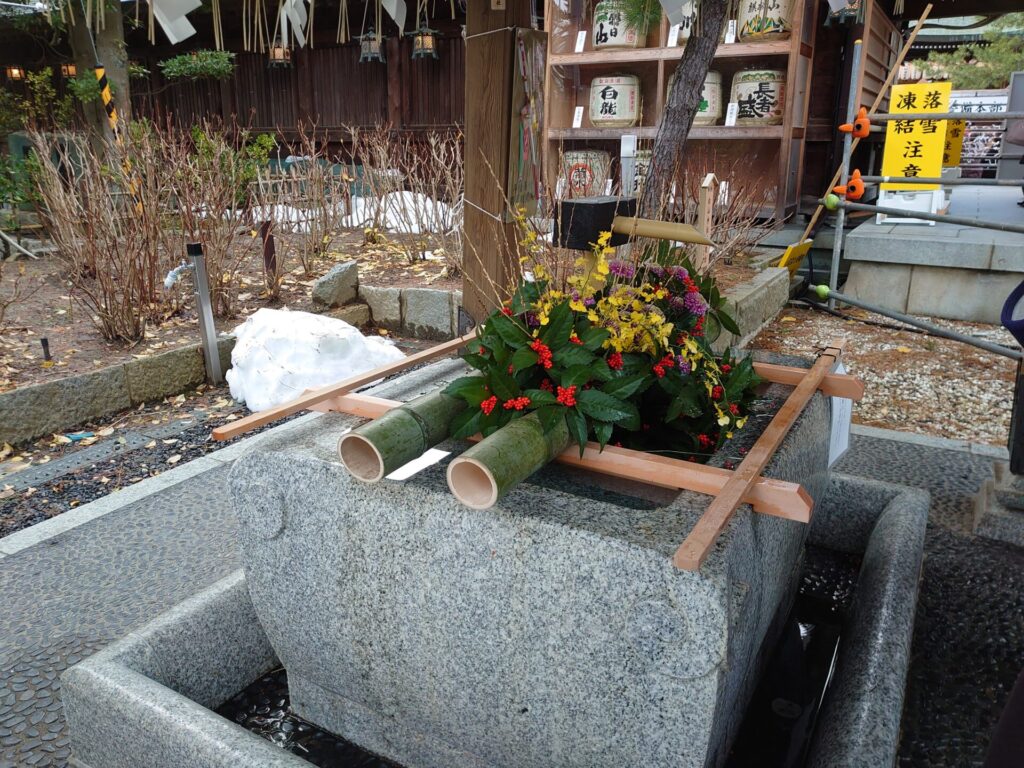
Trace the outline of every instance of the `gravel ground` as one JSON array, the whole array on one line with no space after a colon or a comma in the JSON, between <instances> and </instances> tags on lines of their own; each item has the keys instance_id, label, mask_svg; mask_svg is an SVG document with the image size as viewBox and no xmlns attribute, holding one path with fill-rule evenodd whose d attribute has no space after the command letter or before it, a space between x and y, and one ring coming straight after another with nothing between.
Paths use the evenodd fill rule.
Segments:
<instances>
[{"instance_id":1,"label":"gravel ground","mask_svg":"<svg viewBox=\"0 0 1024 768\"><path fill-rule=\"evenodd\" d=\"M899 331L838 318L819 311L787 307L749 346L802 355L836 337L847 337L848 345L843 359L849 372L863 379L867 389L861 402L854 405L853 422L889 429L990 444L1005 445L1009 427L1015 365L1013 360L961 343L904 330ZM997 343L1017 346L1012 336L999 326L926 318L930 322ZM895 321L860 310L848 309L843 311L852 317L887 323Z\"/></svg>"}]
</instances>

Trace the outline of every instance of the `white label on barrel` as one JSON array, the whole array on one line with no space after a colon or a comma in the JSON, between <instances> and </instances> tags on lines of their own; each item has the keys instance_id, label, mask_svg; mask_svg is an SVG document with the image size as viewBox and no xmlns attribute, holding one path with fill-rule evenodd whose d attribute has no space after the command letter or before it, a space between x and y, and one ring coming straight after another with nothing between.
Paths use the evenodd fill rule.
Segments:
<instances>
[{"instance_id":1,"label":"white label on barrel","mask_svg":"<svg viewBox=\"0 0 1024 768\"><path fill-rule=\"evenodd\" d=\"M583 119L584 109L583 105L575 107L573 120L572 124L572 128L576 129L581 128Z\"/></svg>"},{"instance_id":2,"label":"white label on barrel","mask_svg":"<svg viewBox=\"0 0 1024 768\"><path fill-rule=\"evenodd\" d=\"M580 30L577 35L575 47L575 52L580 53L584 51L586 39L586 30Z\"/></svg>"},{"instance_id":3,"label":"white label on barrel","mask_svg":"<svg viewBox=\"0 0 1024 768\"><path fill-rule=\"evenodd\" d=\"M725 44L731 44L736 42L737 32L737 20L729 20L727 24L727 28L724 40Z\"/></svg>"},{"instance_id":4,"label":"white label on barrel","mask_svg":"<svg viewBox=\"0 0 1024 768\"><path fill-rule=\"evenodd\" d=\"M739 107L738 102L730 102L727 107L724 125L727 126L735 126L738 115Z\"/></svg>"},{"instance_id":5,"label":"white label on barrel","mask_svg":"<svg viewBox=\"0 0 1024 768\"><path fill-rule=\"evenodd\" d=\"M680 24L676 24L672 26L671 25L668 35L667 47L674 47L677 45L680 31Z\"/></svg>"},{"instance_id":6,"label":"white label on barrel","mask_svg":"<svg viewBox=\"0 0 1024 768\"><path fill-rule=\"evenodd\" d=\"M829 468L846 453L849 447L853 400L847 398L831 397L831 430L829 452ZM834 372L838 374L846 374L846 369L842 362L838 362Z\"/></svg>"},{"instance_id":7,"label":"white label on barrel","mask_svg":"<svg viewBox=\"0 0 1024 768\"><path fill-rule=\"evenodd\" d=\"M606 180L604 190L604 195L607 196L611 195L612 187L612 181L610 178Z\"/></svg>"}]
</instances>

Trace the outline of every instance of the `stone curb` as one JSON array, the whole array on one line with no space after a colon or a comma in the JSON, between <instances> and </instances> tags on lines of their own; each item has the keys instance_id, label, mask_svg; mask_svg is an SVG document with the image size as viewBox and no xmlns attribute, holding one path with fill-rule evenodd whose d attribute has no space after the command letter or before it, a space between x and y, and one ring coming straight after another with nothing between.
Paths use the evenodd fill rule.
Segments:
<instances>
[{"instance_id":1,"label":"stone curb","mask_svg":"<svg viewBox=\"0 0 1024 768\"><path fill-rule=\"evenodd\" d=\"M81 424L135 407L145 402L179 394L204 382L206 375L201 344L177 349L78 375L18 388L0 394L0 444L5 442L15 445L52 433L65 431ZM218 340L222 370L227 370L235 340L231 335Z\"/></svg>"},{"instance_id":2,"label":"stone curb","mask_svg":"<svg viewBox=\"0 0 1024 768\"><path fill-rule=\"evenodd\" d=\"M765 324L772 320L785 306L788 301L790 280L788 269L773 267L765 269L746 282L737 285L725 292L726 304L726 311L733 317L740 331L738 336L724 330L712 346L716 352L721 352L730 346L744 346L758 334Z\"/></svg>"},{"instance_id":3,"label":"stone curb","mask_svg":"<svg viewBox=\"0 0 1024 768\"><path fill-rule=\"evenodd\" d=\"M369 306L372 323L379 327L401 332L412 337L436 340L452 339L458 332L458 311L462 304L463 294L461 290L444 290L418 287L400 288L360 285L358 298Z\"/></svg>"},{"instance_id":4,"label":"stone curb","mask_svg":"<svg viewBox=\"0 0 1024 768\"><path fill-rule=\"evenodd\" d=\"M851 434L913 444L933 448L965 452L975 455L1001 460L1009 460L1008 450L1004 447L977 443L972 443L967 441L892 430L864 425L852 424L851 429Z\"/></svg>"},{"instance_id":5,"label":"stone curb","mask_svg":"<svg viewBox=\"0 0 1024 768\"><path fill-rule=\"evenodd\" d=\"M311 413L260 434L239 441L234 444L193 460L185 464L116 491L98 499L0 539L0 559L31 547L104 515L118 510L130 504L170 488L203 473L229 464L258 442L273 434L280 434L321 416L317 413Z\"/></svg>"}]
</instances>

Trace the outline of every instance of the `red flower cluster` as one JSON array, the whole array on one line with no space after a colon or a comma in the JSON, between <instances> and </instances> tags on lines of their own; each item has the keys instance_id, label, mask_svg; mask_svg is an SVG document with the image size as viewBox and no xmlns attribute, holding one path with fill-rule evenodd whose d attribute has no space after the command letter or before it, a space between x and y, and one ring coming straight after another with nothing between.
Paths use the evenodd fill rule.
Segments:
<instances>
[{"instance_id":1,"label":"red flower cluster","mask_svg":"<svg viewBox=\"0 0 1024 768\"><path fill-rule=\"evenodd\" d=\"M509 399L503 405L504 409L511 410L521 411L531 403L530 397L521 396L520 397Z\"/></svg>"},{"instance_id":2,"label":"red flower cluster","mask_svg":"<svg viewBox=\"0 0 1024 768\"><path fill-rule=\"evenodd\" d=\"M666 354L659 362L654 365L652 369L659 379L665 376L666 369L671 369L675 364L675 357L671 354Z\"/></svg>"},{"instance_id":3,"label":"red flower cluster","mask_svg":"<svg viewBox=\"0 0 1024 768\"><path fill-rule=\"evenodd\" d=\"M511 317L513 313L511 309L507 306L503 306L501 310L502 313L507 316Z\"/></svg>"},{"instance_id":4,"label":"red flower cluster","mask_svg":"<svg viewBox=\"0 0 1024 768\"><path fill-rule=\"evenodd\" d=\"M740 413L739 405L735 403L729 404L729 410L731 414L738 416Z\"/></svg>"},{"instance_id":5,"label":"red flower cluster","mask_svg":"<svg viewBox=\"0 0 1024 768\"><path fill-rule=\"evenodd\" d=\"M537 339L531 343L530 347L538 356L538 363L546 369L550 369L553 365L552 358L552 353L549 347L543 343L540 339Z\"/></svg>"},{"instance_id":6,"label":"red flower cluster","mask_svg":"<svg viewBox=\"0 0 1024 768\"><path fill-rule=\"evenodd\" d=\"M728 374L731 370L731 366L728 364L725 364L721 365L721 371L724 373Z\"/></svg>"},{"instance_id":7,"label":"red flower cluster","mask_svg":"<svg viewBox=\"0 0 1024 768\"><path fill-rule=\"evenodd\" d=\"M492 396L481 402L480 406L481 410L484 414L489 416L497 405L498 401L497 397L492 395Z\"/></svg>"},{"instance_id":8,"label":"red flower cluster","mask_svg":"<svg viewBox=\"0 0 1024 768\"><path fill-rule=\"evenodd\" d=\"M577 387L573 385L567 388L557 387L557 393L556 398L557 402L567 407L572 407L576 405L576 400L575 395Z\"/></svg>"},{"instance_id":9,"label":"red flower cluster","mask_svg":"<svg viewBox=\"0 0 1024 768\"><path fill-rule=\"evenodd\" d=\"M705 315L698 318L693 330L692 333L695 337L702 337L704 334L704 327Z\"/></svg>"},{"instance_id":10,"label":"red flower cluster","mask_svg":"<svg viewBox=\"0 0 1024 768\"><path fill-rule=\"evenodd\" d=\"M541 390L554 393L554 387L550 379L545 378L540 384L539 386Z\"/></svg>"},{"instance_id":11,"label":"red flower cluster","mask_svg":"<svg viewBox=\"0 0 1024 768\"><path fill-rule=\"evenodd\" d=\"M570 342L577 345L582 345L583 343L574 330L570 336L569 339Z\"/></svg>"},{"instance_id":12,"label":"red flower cluster","mask_svg":"<svg viewBox=\"0 0 1024 768\"><path fill-rule=\"evenodd\" d=\"M693 293L699 291L699 289L695 282L690 277L686 277L683 281L687 292Z\"/></svg>"},{"instance_id":13,"label":"red flower cluster","mask_svg":"<svg viewBox=\"0 0 1024 768\"><path fill-rule=\"evenodd\" d=\"M712 388L711 395L712 399L717 401L722 399L724 395L724 388L721 386L715 386Z\"/></svg>"},{"instance_id":14,"label":"red flower cluster","mask_svg":"<svg viewBox=\"0 0 1024 768\"><path fill-rule=\"evenodd\" d=\"M706 434L698 434L698 440L700 448L704 449L708 449L712 446L714 442L711 437Z\"/></svg>"},{"instance_id":15,"label":"red flower cluster","mask_svg":"<svg viewBox=\"0 0 1024 768\"><path fill-rule=\"evenodd\" d=\"M615 352L608 356L607 361L609 367L614 370L621 370L623 366L623 360L620 352Z\"/></svg>"}]
</instances>

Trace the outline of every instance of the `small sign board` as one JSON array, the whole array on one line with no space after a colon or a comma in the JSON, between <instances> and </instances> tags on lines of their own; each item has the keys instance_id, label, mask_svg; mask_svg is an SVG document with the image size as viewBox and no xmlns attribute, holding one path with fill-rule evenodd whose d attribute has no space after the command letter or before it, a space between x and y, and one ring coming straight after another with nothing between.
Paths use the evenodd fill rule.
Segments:
<instances>
[{"instance_id":1,"label":"small sign board","mask_svg":"<svg viewBox=\"0 0 1024 768\"><path fill-rule=\"evenodd\" d=\"M586 30L580 30L577 35L575 47L575 52L580 53L584 52L587 34Z\"/></svg>"},{"instance_id":2,"label":"small sign board","mask_svg":"<svg viewBox=\"0 0 1024 768\"><path fill-rule=\"evenodd\" d=\"M667 45L669 47L673 47L677 46L679 37L680 28L680 24L674 24L669 29Z\"/></svg>"},{"instance_id":3,"label":"small sign board","mask_svg":"<svg viewBox=\"0 0 1024 768\"><path fill-rule=\"evenodd\" d=\"M735 126L738 115L739 106L737 102L728 102L724 123L725 126Z\"/></svg>"},{"instance_id":4,"label":"small sign board","mask_svg":"<svg viewBox=\"0 0 1024 768\"><path fill-rule=\"evenodd\" d=\"M955 167L960 165L961 161L962 149L967 125L965 120L948 120L947 125L943 155L943 167Z\"/></svg>"},{"instance_id":5,"label":"small sign board","mask_svg":"<svg viewBox=\"0 0 1024 768\"><path fill-rule=\"evenodd\" d=\"M576 106L574 112L572 124L572 128L577 129L582 127L582 124L584 112L584 106Z\"/></svg>"},{"instance_id":6,"label":"small sign board","mask_svg":"<svg viewBox=\"0 0 1024 768\"><path fill-rule=\"evenodd\" d=\"M731 44L736 42L737 32L737 21L732 19L727 22L727 26L724 41L725 44Z\"/></svg>"},{"instance_id":7,"label":"small sign board","mask_svg":"<svg viewBox=\"0 0 1024 768\"><path fill-rule=\"evenodd\" d=\"M896 119L887 121L885 145L882 166L882 176L911 177L939 177L941 173L947 120L912 120ZM891 89L889 113L948 113L952 85L949 81L928 83L895 85ZM879 187L883 190L905 190L922 191L938 189L940 185L930 185L906 183L884 183Z\"/></svg>"},{"instance_id":8,"label":"small sign board","mask_svg":"<svg viewBox=\"0 0 1024 768\"><path fill-rule=\"evenodd\" d=\"M849 447L853 400L847 398L831 397L831 428L828 463L830 468L846 453ZM835 369L834 373L841 374L846 373L846 369L841 361Z\"/></svg>"}]
</instances>

